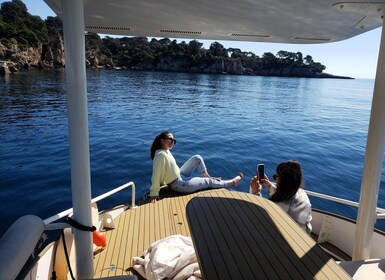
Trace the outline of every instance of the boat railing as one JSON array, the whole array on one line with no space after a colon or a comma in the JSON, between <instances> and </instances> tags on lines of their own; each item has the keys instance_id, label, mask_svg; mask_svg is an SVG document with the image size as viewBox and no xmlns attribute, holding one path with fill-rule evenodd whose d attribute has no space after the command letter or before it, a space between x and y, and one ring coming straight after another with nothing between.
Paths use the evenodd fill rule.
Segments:
<instances>
[{"instance_id":1,"label":"boat railing","mask_svg":"<svg viewBox=\"0 0 385 280\"><path fill-rule=\"evenodd\" d=\"M135 186L134 182L129 182L112 190L96 197L91 200L91 203L95 203L104 199L120 191L129 187L131 187L132 191L131 200L131 204L130 208L136 208L135 201L135 196L136 198L135 191ZM44 222L46 226L46 229L48 229L47 225L60 219L66 217L71 214L73 213L73 208L70 208L46 219L45 218ZM59 224L55 224L55 227L60 226Z\"/></svg>"},{"instance_id":2,"label":"boat railing","mask_svg":"<svg viewBox=\"0 0 385 280\"><path fill-rule=\"evenodd\" d=\"M331 201L347 205L351 206L356 207L358 208L359 204L360 203L344 199L339 198L332 196L319 193L307 190L304 191L309 195ZM377 207L376 209L377 219L385 219L385 209L383 208L379 208Z\"/></svg>"}]
</instances>

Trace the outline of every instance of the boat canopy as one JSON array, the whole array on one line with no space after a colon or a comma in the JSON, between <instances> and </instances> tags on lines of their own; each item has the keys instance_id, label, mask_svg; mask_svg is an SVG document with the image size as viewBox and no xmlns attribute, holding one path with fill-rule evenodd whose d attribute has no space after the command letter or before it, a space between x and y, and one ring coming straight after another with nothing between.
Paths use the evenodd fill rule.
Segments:
<instances>
[{"instance_id":1,"label":"boat canopy","mask_svg":"<svg viewBox=\"0 0 385 280\"><path fill-rule=\"evenodd\" d=\"M336 2L335 0L235 0L162 0L131 0L127 1L119 0L84 0L84 11L85 29L94 33L134 36L221 40L289 43L300 44L309 44L333 42L347 39L368 31L382 26L382 18L385 2L377 0L365 1ZM62 0L44 0L58 16L62 18Z\"/></svg>"}]
</instances>

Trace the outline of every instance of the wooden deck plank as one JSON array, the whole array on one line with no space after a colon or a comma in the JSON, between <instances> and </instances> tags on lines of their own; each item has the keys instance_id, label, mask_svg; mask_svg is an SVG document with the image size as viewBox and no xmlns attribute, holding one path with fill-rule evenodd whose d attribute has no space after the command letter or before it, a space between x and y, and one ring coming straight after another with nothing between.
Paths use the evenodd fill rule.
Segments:
<instances>
[{"instance_id":1,"label":"wooden deck plank","mask_svg":"<svg viewBox=\"0 0 385 280\"><path fill-rule=\"evenodd\" d=\"M145 214L146 210L149 206L149 204L147 204L140 206L138 209L140 214L139 216L139 220L137 224L138 232L136 241L138 239L136 251L138 255L138 256L142 254L145 249L143 248L145 247L144 240L145 221Z\"/></svg>"},{"instance_id":2,"label":"wooden deck plank","mask_svg":"<svg viewBox=\"0 0 385 280\"><path fill-rule=\"evenodd\" d=\"M160 235L159 236L158 240L164 237L165 236L169 236L174 234L174 230L172 226L172 223L170 218L171 214L169 213L170 211L169 200L167 199L164 200L166 201L163 205L163 216L162 220L168 222L162 223L162 225L164 228L164 234Z\"/></svg>"},{"instance_id":3,"label":"wooden deck plank","mask_svg":"<svg viewBox=\"0 0 385 280\"><path fill-rule=\"evenodd\" d=\"M183 196L179 196L161 199L155 203L143 203L137 208L127 210L115 219L116 228L107 232L106 235L108 241L108 245L102 252L95 256L94 264L95 268L95 277L103 277L133 274L132 263L132 258L142 255L144 251L154 242L171 235L180 234L190 236L187 221L185 214L185 207L190 198L189 194Z\"/></svg>"},{"instance_id":4,"label":"wooden deck plank","mask_svg":"<svg viewBox=\"0 0 385 280\"><path fill-rule=\"evenodd\" d=\"M332 274L334 279L339 279L339 277L336 273L333 268L339 266L331 258L327 258L326 254L316 244L312 239L304 238L301 237L308 234L303 231L294 231L292 227L288 226L288 221L287 216L280 216L281 211L277 210L279 206L275 204L268 204L264 201L264 206L272 209L277 215L272 216L277 219L275 220L277 228L279 228L281 232L286 232L285 236L288 236L287 241L290 245L293 250L300 256L302 261L305 263L307 268L312 272L319 271L316 275L316 279L329 279ZM310 247L313 249L309 251L306 251L302 248L308 248ZM321 267L320 265L321 263L325 264ZM305 241L305 244L300 243ZM340 267L336 269L339 271Z\"/></svg>"},{"instance_id":5,"label":"wooden deck plank","mask_svg":"<svg viewBox=\"0 0 385 280\"><path fill-rule=\"evenodd\" d=\"M201 259L204 259L210 266L215 268L207 271L207 279L227 279L226 275L229 275L224 264L221 259L217 261L213 257L210 253L207 246L201 246L200 249ZM194 228L192 234L205 237L207 236L206 244L210 242L214 242L210 230L207 226L201 224L199 227ZM198 210L194 210L189 219L195 223L199 223L198 214ZM220 269L222 265L223 269Z\"/></svg>"},{"instance_id":6,"label":"wooden deck plank","mask_svg":"<svg viewBox=\"0 0 385 280\"><path fill-rule=\"evenodd\" d=\"M234 240L239 246L241 254L237 254L237 259L245 259L245 263L237 263L239 270L244 273L248 272L246 279L247 278L253 278L264 277L261 275L264 275L270 279L278 279L277 270L285 270L286 266L279 266L275 265L281 256L274 254L274 251L269 248L274 245L275 239L269 232L267 232L257 237L251 235L255 233L259 234L264 224L260 222L251 214L249 209L244 209L243 205L238 205L237 200L242 199L237 192L230 192L228 198L235 198L230 200L216 199L213 200L213 207L224 209L224 214L227 218L222 222L228 225L226 230L220 232L225 236L233 235L233 238L226 237L227 240ZM250 231L250 235L243 236L240 229ZM256 242L255 239L259 240L270 239L266 242ZM294 274L286 272L288 274L287 278L289 279ZM294 279L301 279L302 277L295 275ZM221 198L216 194L210 197L217 198ZM251 219L242 219L251 215ZM231 248L234 252L238 248ZM252 260L256 260L258 263L253 263ZM251 224L250 220L256 221ZM254 230L259 227L258 231ZM291 267L295 271L295 267Z\"/></svg>"},{"instance_id":7,"label":"wooden deck plank","mask_svg":"<svg viewBox=\"0 0 385 280\"><path fill-rule=\"evenodd\" d=\"M164 236L166 236L171 235L171 231L169 221L168 207L167 203L162 203L160 206L158 218L159 231L157 231L155 232L157 241L158 240L160 239Z\"/></svg>"},{"instance_id":8,"label":"wooden deck plank","mask_svg":"<svg viewBox=\"0 0 385 280\"><path fill-rule=\"evenodd\" d=\"M215 193L203 193L189 203L187 207L190 227L202 272L206 279L254 279L258 278L265 279L283 278L288 279L351 279L349 275L331 258L317 246L315 242L276 204L263 198L244 193L236 192L219 191ZM232 260L229 251L235 256L237 261ZM241 273L237 276L233 276L237 270ZM208 259L214 259L216 262L207 262Z\"/></svg>"},{"instance_id":9,"label":"wooden deck plank","mask_svg":"<svg viewBox=\"0 0 385 280\"><path fill-rule=\"evenodd\" d=\"M127 269L126 268L125 264L127 260L127 256L131 256L132 247L133 235L133 231L130 226L134 223L135 219L135 211L127 211L125 212L130 212L125 215L121 215L120 219L125 222L122 224L123 228L121 230L119 226L119 228L122 233L122 238L120 244L120 248L121 252L119 256L118 265L118 267L122 269L123 270ZM114 274L117 275L122 275L120 274Z\"/></svg>"},{"instance_id":10,"label":"wooden deck plank","mask_svg":"<svg viewBox=\"0 0 385 280\"><path fill-rule=\"evenodd\" d=\"M254 204L262 206L258 201L249 201L253 204L239 204L243 211L242 216L243 217L253 221L253 223L248 225L246 220L245 224L250 232L255 232L257 228L261 234L260 239L265 242L258 242L255 245L252 237L249 241L249 243L252 248L259 248L268 259L276 265L269 269L273 269L281 275L287 273L287 278L298 279L307 279L312 278L312 275L306 273L306 271L299 271L297 267L300 261L298 260L296 255L292 251L286 243L281 241L279 232L275 230L275 226L269 226L269 217L265 212L262 207L250 207ZM245 197L236 192L236 199L248 201ZM285 263L281 263L281 259L289 259ZM264 265L266 269L270 266ZM269 271L268 275L270 275Z\"/></svg>"},{"instance_id":11,"label":"wooden deck plank","mask_svg":"<svg viewBox=\"0 0 385 280\"><path fill-rule=\"evenodd\" d=\"M101 271L105 265L105 259L107 258L100 258L100 254L97 254L94 258L94 271ZM106 232L106 237L108 244L110 239L111 233L112 232ZM105 251L106 248L101 249L104 251Z\"/></svg>"},{"instance_id":12,"label":"wooden deck plank","mask_svg":"<svg viewBox=\"0 0 385 280\"><path fill-rule=\"evenodd\" d=\"M278 217L266 228L262 228L260 239L265 240L275 249L290 245L296 248L285 252L284 248L278 255L269 253L270 249L248 238L244 238L239 235L238 228L244 227L251 232L257 227L264 227L264 222L254 217L253 223L246 223L246 218L251 219L255 216L262 216L241 205L219 200L215 202L223 205L214 205L206 204L200 205L201 209L197 210L200 215L205 215L205 211L214 211L213 208L220 206L225 209L218 219L206 218L205 223L226 225L225 232L214 232L209 228L202 227L200 234L204 236L215 235L215 239L208 240L208 242L215 242L222 247L227 245L226 258L235 262L241 256L254 256L261 264L247 262L239 263L237 268L248 272L251 279L270 274L270 279L276 278L276 272L282 273L286 270L289 279L308 279L312 271L319 269L307 256L303 261L311 267L306 271L299 271L295 269L300 259L293 257L298 253L306 257L308 253L317 258L317 249L307 253L301 248L301 244L296 243L299 236L287 229L287 223L283 217ZM171 235L180 234L187 236L191 236L186 215L186 205L193 197L200 196L219 197L223 196L223 190L211 190L192 194L166 197L155 203L142 203L137 209L129 209L120 215L115 221L116 229L107 231L106 233L108 244L104 251L95 256L95 277L117 276L135 273L132 268L132 258L139 256L154 242ZM227 268L217 260L214 261L207 250L205 261L213 263L217 269L211 273L219 277L219 279L226 279ZM287 241L289 245L274 241L281 230L292 237ZM246 199L243 193L226 191L227 195L235 200ZM241 249L230 248L226 238L231 238L240 244ZM291 262L280 263L281 254L288 254ZM330 273L336 263L323 260ZM261 260L261 251L269 255L270 262ZM325 279L325 275L319 274L316 279ZM229 272L235 277L238 269ZM247 200L251 203L255 203L248 195ZM271 232L271 228L275 228L275 232ZM233 214L239 212L237 216Z\"/></svg>"},{"instance_id":13,"label":"wooden deck plank","mask_svg":"<svg viewBox=\"0 0 385 280\"><path fill-rule=\"evenodd\" d=\"M315 276L316 279L330 279L331 276L334 280L340 278L345 279L351 279L348 275L341 273L341 269L335 261L326 255L324 251L312 240L304 230L294 230L295 227L291 226L290 223L296 225L295 221L286 215L276 203L268 203L269 201L265 199L261 200L264 207L270 207L274 208L275 214L271 217L279 219L278 224L275 224L280 231L280 235L286 232L285 237L290 246L293 251L297 253L303 251L298 255L301 257L301 261L305 263L305 266L311 274L317 272ZM308 271L302 269L301 273L308 279ZM311 248L311 250L306 251L304 248Z\"/></svg>"},{"instance_id":14,"label":"wooden deck plank","mask_svg":"<svg viewBox=\"0 0 385 280\"><path fill-rule=\"evenodd\" d=\"M144 225L143 235L142 252L146 249L147 249L146 244L150 244L154 242L155 240L155 234L153 237L153 229L151 231L150 228L153 228L154 224L155 220L153 215L155 214L155 208L158 208L155 204L151 203L152 204L147 204L145 208L146 210L144 214L144 220L140 221L142 222L140 223Z\"/></svg>"},{"instance_id":15,"label":"wooden deck plank","mask_svg":"<svg viewBox=\"0 0 385 280\"><path fill-rule=\"evenodd\" d=\"M110 231L106 233L106 235L108 244L107 246L101 254L104 253L105 255L101 268L101 276L106 277L111 276L110 272L111 268L112 263L113 265L112 259L114 255L115 251L115 247L117 242L117 237L118 231ZM115 224L116 224L118 228L120 224L120 219L115 220Z\"/></svg>"},{"instance_id":16,"label":"wooden deck plank","mask_svg":"<svg viewBox=\"0 0 385 280\"><path fill-rule=\"evenodd\" d=\"M170 225L171 235L177 234L177 232L176 223L178 222L179 216L178 218L177 204L179 201L179 199L177 200L170 199L169 202L167 211L168 217L170 221Z\"/></svg>"},{"instance_id":17,"label":"wooden deck plank","mask_svg":"<svg viewBox=\"0 0 385 280\"><path fill-rule=\"evenodd\" d=\"M296 232L291 229L291 226L286 223L282 224L279 223L288 219L287 215L277 222L274 215L267 216L267 213L261 213L264 220L269 221L269 223L263 223L266 230L273 238L273 240L267 242L271 245L274 245L280 247L281 251L278 250L279 254L278 260L286 259L290 261L288 262L282 263L289 272L290 270L290 275L297 273L297 277L299 277L298 273L302 274L301 278L307 279L314 276L313 275L312 271L319 271L319 268L316 267L313 262L309 262L306 258L305 261L307 262L305 268L298 272L298 268L303 260L298 258L298 255L300 258L306 255L305 251L301 248L308 248L308 245L302 244L303 239L298 236L285 241L279 238L283 230L291 230L291 234L296 234ZM266 200L261 200L261 205L266 209L271 209L272 206L275 212L276 207L280 207L275 204L267 203L265 204ZM281 214L281 211L277 212ZM255 202L254 200L250 202ZM321 279L323 279L321 274ZM307 234L303 232L305 235Z\"/></svg>"},{"instance_id":18,"label":"wooden deck plank","mask_svg":"<svg viewBox=\"0 0 385 280\"><path fill-rule=\"evenodd\" d=\"M170 216L170 220L172 223L173 234L177 234L186 236L190 236L190 234L185 213L185 209L187 202L193 196L191 195L186 195L177 200L174 199L170 200L170 207L169 212Z\"/></svg>"},{"instance_id":19,"label":"wooden deck plank","mask_svg":"<svg viewBox=\"0 0 385 280\"><path fill-rule=\"evenodd\" d=\"M124 229L122 230L114 231L115 236L113 236L111 241L114 241L114 245L111 251L111 253L108 265L111 267L108 271L108 276L113 276L120 275L121 272L124 271L123 263L122 262L119 266L119 260L120 258L124 258L123 253L124 255L124 252L121 248L126 246L122 246L122 240L124 231L125 220L125 216L121 216L117 221L117 227Z\"/></svg>"},{"instance_id":20,"label":"wooden deck plank","mask_svg":"<svg viewBox=\"0 0 385 280\"><path fill-rule=\"evenodd\" d=\"M124 230L124 231L126 235L127 236L125 240L126 244L126 250L124 258L124 262L122 267L125 269L128 274L132 274L132 272L126 270L132 265L128 265L126 264L131 264L132 260L133 254L137 254L137 242L139 233L138 224L140 220L140 215L141 209L139 208L133 208L123 213L125 217L129 222L129 224L126 224L126 228L124 229L118 229L120 230Z\"/></svg>"},{"instance_id":21,"label":"wooden deck plank","mask_svg":"<svg viewBox=\"0 0 385 280\"><path fill-rule=\"evenodd\" d=\"M252 215L248 209L244 209L244 206L240 205L233 200L228 201L222 200L217 200L227 209L229 217L231 216L233 225L231 230L233 230L237 241L242 249L244 257L249 261L256 258L259 264L252 263L248 263L249 266L253 271L255 279L260 275L265 275L269 277L269 279L278 279L277 270L283 270L285 267L273 265L276 263L280 256L273 254L273 252L270 248L274 243L274 239L268 232L258 237L260 240L268 238L270 243L267 248L266 243L259 242L255 242L255 236L251 236L256 232L252 228L260 228L264 225L256 219L254 223L252 224L242 218ZM243 238L239 229L246 228L250 234L250 235ZM235 199L241 199L236 191L230 194ZM256 270L260 268L262 271ZM275 261L268 261L269 259ZM234 230L235 227L238 230ZM265 256L271 256L268 258Z\"/></svg>"},{"instance_id":22,"label":"wooden deck plank","mask_svg":"<svg viewBox=\"0 0 385 280\"><path fill-rule=\"evenodd\" d=\"M130 223L130 220L128 219L128 215L125 215L121 217L121 223L120 227L123 227L121 231L121 240L120 244L119 253L117 260L117 267L122 268L124 271L125 269L125 261L128 243L127 241L128 237L128 234L127 234Z\"/></svg>"},{"instance_id":23,"label":"wooden deck plank","mask_svg":"<svg viewBox=\"0 0 385 280\"><path fill-rule=\"evenodd\" d=\"M259 275L264 273L259 268L255 275L251 263L245 262L238 262L241 258L250 259L247 255L253 254L248 246L238 233L238 226L245 226L237 224L239 221L233 219L232 212L237 211L237 209L232 209L231 204L224 205L224 211L215 213L218 208L218 202L212 194L210 194L213 203L210 204L206 201L202 201L201 206L203 211L213 213L207 216L205 212L201 215L206 215L206 219L208 223L207 227L211 227L212 233L215 237L218 248L222 248L222 254L227 263L237 263L237 266L231 267L226 267L232 279L236 279L243 272L246 279L255 279ZM236 248L229 246L229 239L232 242L239 242L240 247ZM220 230L219 224L223 224L223 230ZM254 266L258 268L261 266Z\"/></svg>"}]
</instances>

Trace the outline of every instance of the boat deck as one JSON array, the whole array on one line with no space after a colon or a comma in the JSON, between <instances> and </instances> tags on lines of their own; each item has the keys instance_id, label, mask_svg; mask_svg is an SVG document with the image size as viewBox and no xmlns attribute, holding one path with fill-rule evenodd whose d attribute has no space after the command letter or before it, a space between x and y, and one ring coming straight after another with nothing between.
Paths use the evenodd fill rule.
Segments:
<instances>
[{"instance_id":1,"label":"boat deck","mask_svg":"<svg viewBox=\"0 0 385 280\"><path fill-rule=\"evenodd\" d=\"M237 199L242 199L241 193L228 191L228 195L222 189L218 190L208 190L186 195L178 195L166 189L161 194L161 199L155 203L147 203L142 201L138 208L128 210L121 214L115 221L115 229L107 231L106 235L108 243L107 247L96 255L94 260L95 278L135 274L139 276L132 267L132 261L133 257L142 256L143 252L154 242L165 237L178 234L186 236L191 236L186 214L186 207L189 201L195 197L216 197L220 195ZM330 258L325 255L322 265L322 273L313 273L318 275L313 278L322 279L328 279L328 273L335 275L340 272L341 268ZM305 238L302 245L297 242L302 242L300 238L294 238L293 241L298 248L307 248L309 241ZM343 271L341 279L351 279ZM311 252L315 250L316 243L311 240L312 248ZM299 272L302 277L296 279L306 278L300 269ZM285 225L279 225L287 230L286 221L283 221ZM250 248L248 249L254 252L254 249ZM325 276L324 271L328 271ZM306 235L304 232L299 234Z\"/></svg>"},{"instance_id":2,"label":"boat deck","mask_svg":"<svg viewBox=\"0 0 385 280\"><path fill-rule=\"evenodd\" d=\"M138 274L132 269L132 258L142 255L145 250L154 242L165 237L178 234L186 236L191 236L187 222L186 215L186 206L189 200L203 192L185 195L179 195L172 192L166 188L161 190L161 199L155 203L146 203L144 200L138 203L139 207L134 209L130 209L121 214L115 221L115 229L107 231L106 234L108 244L106 248L95 256L94 260L95 278L113 276Z\"/></svg>"}]
</instances>

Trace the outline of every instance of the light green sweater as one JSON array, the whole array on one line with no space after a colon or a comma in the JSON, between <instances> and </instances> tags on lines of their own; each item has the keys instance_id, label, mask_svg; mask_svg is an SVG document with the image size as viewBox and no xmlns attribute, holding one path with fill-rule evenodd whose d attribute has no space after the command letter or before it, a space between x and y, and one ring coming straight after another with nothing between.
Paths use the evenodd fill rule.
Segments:
<instances>
[{"instance_id":1,"label":"light green sweater","mask_svg":"<svg viewBox=\"0 0 385 280\"><path fill-rule=\"evenodd\" d=\"M150 196L159 196L160 186L170 183L176 179L180 174L180 170L176 163L175 159L169 150L160 149L155 152L155 155L153 161L152 184L150 190Z\"/></svg>"}]
</instances>

